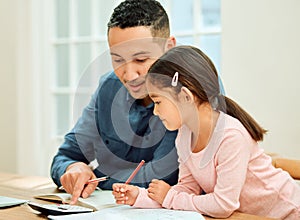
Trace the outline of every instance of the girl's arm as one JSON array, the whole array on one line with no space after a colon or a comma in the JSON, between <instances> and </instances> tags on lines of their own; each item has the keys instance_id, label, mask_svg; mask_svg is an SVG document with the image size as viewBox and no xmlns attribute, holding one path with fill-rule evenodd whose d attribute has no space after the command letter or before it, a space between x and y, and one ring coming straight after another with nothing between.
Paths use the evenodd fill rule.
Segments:
<instances>
[{"instance_id":1,"label":"girl's arm","mask_svg":"<svg viewBox=\"0 0 300 220\"><path fill-rule=\"evenodd\" d=\"M200 186L199 185L196 181L191 174L189 169L183 164L185 163L181 163L180 168L180 174L179 181L177 185L173 186L173 190L174 188L177 190L191 194L199 195L201 192ZM154 179L150 184L148 190L148 197L149 197L154 200L160 204L162 204L167 194L171 187L170 185L161 180Z\"/></svg>"},{"instance_id":2,"label":"girl's arm","mask_svg":"<svg viewBox=\"0 0 300 220\"><path fill-rule=\"evenodd\" d=\"M153 180L148 190L147 190L143 188L139 188L139 193L133 205L134 207L143 208L157 208L161 207L162 201L164 200L166 193L162 193L162 189L164 188L166 192L170 189L170 185L161 180ZM199 185L196 181L191 174L191 173L184 163L180 162L179 165L179 180L178 184L171 187L179 191L186 192L186 193L199 195L202 191ZM154 182L158 184L153 184ZM156 189L154 185L156 185Z\"/></svg>"},{"instance_id":3,"label":"girl's arm","mask_svg":"<svg viewBox=\"0 0 300 220\"><path fill-rule=\"evenodd\" d=\"M198 195L202 193L202 190L198 182L195 180L185 162L181 161L179 157L179 179L177 184L172 187L172 189L177 191L184 192L191 194L193 194Z\"/></svg>"},{"instance_id":4,"label":"girl's arm","mask_svg":"<svg viewBox=\"0 0 300 220\"><path fill-rule=\"evenodd\" d=\"M227 134L215 156L215 160L214 162L216 165L215 170L211 171L217 173L216 185L214 187L214 191L205 195L197 195L189 193L186 189L190 188L189 185L177 187L178 185L171 188L164 199L162 206L169 209L190 210L199 212L203 214L215 217L225 218L231 215L235 210L239 208L239 201L241 190L245 181L250 153L249 140L248 142L240 132L233 132L235 133Z\"/></svg>"}]
</instances>

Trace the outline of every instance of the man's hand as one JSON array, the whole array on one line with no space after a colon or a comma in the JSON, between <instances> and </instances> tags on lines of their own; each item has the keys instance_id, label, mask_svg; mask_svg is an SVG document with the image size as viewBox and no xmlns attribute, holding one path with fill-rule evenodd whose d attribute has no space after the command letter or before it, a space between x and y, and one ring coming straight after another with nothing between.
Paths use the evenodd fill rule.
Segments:
<instances>
[{"instance_id":1,"label":"man's hand","mask_svg":"<svg viewBox=\"0 0 300 220\"><path fill-rule=\"evenodd\" d=\"M96 177L90 167L84 163L80 162L76 162L68 166L64 175L61 176L60 180L66 192L72 195L72 199L70 203L71 204L75 204L80 196L84 198L86 198L94 191L98 184L97 182L86 185L87 181Z\"/></svg>"},{"instance_id":2,"label":"man's hand","mask_svg":"<svg viewBox=\"0 0 300 220\"><path fill-rule=\"evenodd\" d=\"M161 180L153 179L149 185L148 192L148 196L152 199L156 201L161 204L162 204L167 194L171 187L170 185L165 182Z\"/></svg>"}]
</instances>

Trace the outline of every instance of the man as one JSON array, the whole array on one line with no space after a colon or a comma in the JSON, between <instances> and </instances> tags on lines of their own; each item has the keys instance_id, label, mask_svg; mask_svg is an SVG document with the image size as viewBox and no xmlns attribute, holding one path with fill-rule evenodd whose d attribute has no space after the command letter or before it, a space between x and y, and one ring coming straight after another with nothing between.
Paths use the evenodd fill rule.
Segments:
<instances>
[{"instance_id":1,"label":"man","mask_svg":"<svg viewBox=\"0 0 300 220\"><path fill-rule=\"evenodd\" d=\"M167 50L176 45L176 39L170 35L168 16L162 6L156 0L126 0L115 8L108 24L108 40L114 72L107 74L100 79L100 83L89 104L85 109L72 131L67 134L64 141L53 160L51 168L51 175L55 183L59 186L63 186L68 193L72 194L72 204L76 203L79 196L86 198L94 191L97 185L103 189L111 189L114 182L125 182L141 160L145 160L145 164L130 183L143 187L148 187L149 182L154 178L162 179L171 185L177 184L178 169L177 154L174 143L177 133L166 131L159 118L153 116L153 104L147 93L145 83L145 76L151 64ZM103 176L110 176L109 180L103 182L86 184L88 180Z\"/></svg>"}]
</instances>

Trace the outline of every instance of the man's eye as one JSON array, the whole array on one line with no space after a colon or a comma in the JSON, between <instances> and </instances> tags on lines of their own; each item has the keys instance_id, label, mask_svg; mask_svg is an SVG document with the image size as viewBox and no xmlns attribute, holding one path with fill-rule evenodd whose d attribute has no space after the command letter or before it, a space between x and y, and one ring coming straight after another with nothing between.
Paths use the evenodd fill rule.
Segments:
<instances>
[{"instance_id":1,"label":"man's eye","mask_svg":"<svg viewBox=\"0 0 300 220\"><path fill-rule=\"evenodd\" d=\"M142 63L146 61L148 59L146 58L142 58L140 59L136 59L136 62Z\"/></svg>"},{"instance_id":2,"label":"man's eye","mask_svg":"<svg viewBox=\"0 0 300 220\"><path fill-rule=\"evenodd\" d=\"M120 63L123 62L123 59L114 59L113 61L116 63Z\"/></svg>"}]
</instances>

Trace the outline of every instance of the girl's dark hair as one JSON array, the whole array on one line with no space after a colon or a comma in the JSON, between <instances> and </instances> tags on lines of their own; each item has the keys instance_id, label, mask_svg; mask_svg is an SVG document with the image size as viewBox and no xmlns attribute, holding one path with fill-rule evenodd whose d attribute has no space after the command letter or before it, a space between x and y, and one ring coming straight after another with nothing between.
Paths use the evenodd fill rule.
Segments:
<instances>
[{"instance_id":1,"label":"girl's dark hair","mask_svg":"<svg viewBox=\"0 0 300 220\"><path fill-rule=\"evenodd\" d=\"M109 28L118 27L122 29L132 27L145 26L150 28L152 36L155 37L168 38L170 34L169 20L166 12L162 6L158 1L154 0L125 0L118 5L114 10L107 25L109 32Z\"/></svg>"},{"instance_id":2,"label":"girl's dark hair","mask_svg":"<svg viewBox=\"0 0 300 220\"><path fill-rule=\"evenodd\" d=\"M192 46L178 46L169 50L150 67L146 78L154 85L159 88L173 87L174 92L178 94L183 86L187 88L197 97L200 104L203 103L209 102L214 109L224 112L239 120L247 130L255 141L262 141L264 135L267 131L260 126L250 115L235 102L231 99L221 94L220 90L218 73L212 61L199 49ZM177 86L172 86L172 81L173 77L176 72L178 72L178 82Z\"/></svg>"}]
</instances>

